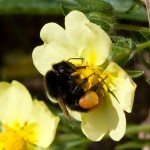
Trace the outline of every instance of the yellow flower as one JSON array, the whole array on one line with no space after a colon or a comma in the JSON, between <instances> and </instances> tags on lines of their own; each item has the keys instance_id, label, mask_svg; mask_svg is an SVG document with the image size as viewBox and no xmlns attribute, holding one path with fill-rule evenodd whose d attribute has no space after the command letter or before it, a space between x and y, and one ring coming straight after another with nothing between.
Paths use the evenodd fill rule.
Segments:
<instances>
[{"instance_id":1,"label":"yellow flower","mask_svg":"<svg viewBox=\"0 0 150 150\"><path fill-rule=\"evenodd\" d=\"M0 150L26 150L33 149L32 146L33 145L43 148L47 148L52 142L55 136L55 134L59 120L59 117L57 117L52 114L44 103L44 102L36 100L36 98L33 102L30 94L26 88L20 83L16 81L12 81L12 83L11 84L6 82L0 82L0 118L1 124L0 129Z\"/></svg>"},{"instance_id":2,"label":"yellow flower","mask_svg":"<svg viewBox=\"0 0 150 150\"><path fill-rule=\"evenodd\" d=\"M102 139L105 134L108 133L112 139L117 141L121 139L125 133L126 125L126 121L124 111L131 112L135 93L136 85L123 69L116 64L108 60L110 52L112 43L108 35L97 25L92 23L88 20L84 14L78 11L71 11L65 18L65 29L54 23L49 23L44 26L41 30L40 35L44 43L44 44L35 48L33 52L33 61L35 66L42 75L44 75L51 69L53 64L57 63L63 60L68 60L69 58L84 58L84 62L83 65L80 61L76 61L73 59L70 61L75 65L83 66L87 66L85 70L85 68L79 70L74 74L79 74L81 78L89 77L86 86L84 87L84 91L88 91L92 87L99 83L99 87L97 93L99 98L99 102L96 101L96 106L87 112L79 112L68 109L69 113L77 120L81 121L81 128L84 134L90 139L94 141L98 141ZM106 59L108 62L108 66L104 65Z\"/></svg>"}]
</instances>

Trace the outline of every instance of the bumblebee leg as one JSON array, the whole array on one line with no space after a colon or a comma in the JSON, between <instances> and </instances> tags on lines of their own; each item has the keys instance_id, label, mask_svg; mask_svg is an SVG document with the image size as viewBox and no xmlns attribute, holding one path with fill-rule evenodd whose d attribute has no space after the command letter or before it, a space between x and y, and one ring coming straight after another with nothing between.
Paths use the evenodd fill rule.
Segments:
<instances>
[{"instance_id":1,"label":"bumblebee leg","mask_svg":"<svg viewBox=\"0 0 150 150\"><path fill-rule=\"evenodd\" d=\"M98 92L99 89L106 91L105 90L103 87L102 83L106 85L104 81L105 81L105 79L109 76L107 76L104 78L99 77L101 78L101 81L100 81L92 87L89 89L92 91Z\"/></svg>"},{"instance_id":2,"label":"bumblebee leg","mask_svg":"<svg viewBox=\"0 0 150 150\"><path fill-rule=\"evenodd\" d=\"M72 92L74 94L81 90L82 88L86 83L87 81L88 83L88 78L94 74L96 73L93 73L91 74L87 77L83 79L81 79L81 80L75 87Z\"/></svg>"},{"instance_id":3,"label":"bumblebee leg","mask_svg":"<svg viewBox=\"0 0 150 150\"><path fill-rule=\"evenodd\" d=\"M84 79L79 82L81 83L78 83L72 91L72 94L76 94L77 93L81 90L83 86L88 80L87 78Z\"/></svg>"},{"instance_id":4,"label":"bumblebee leg","mask_svg":"<svg viewBox=\"0 0 150 150\"><path fill-rule=\"evenodd\" d=\"M81 60L82 63L82 65L85 60L84 58L70 58L66 61L69 62L71 60L76 59L77 60Z\"/></svg>"}]
</instances>

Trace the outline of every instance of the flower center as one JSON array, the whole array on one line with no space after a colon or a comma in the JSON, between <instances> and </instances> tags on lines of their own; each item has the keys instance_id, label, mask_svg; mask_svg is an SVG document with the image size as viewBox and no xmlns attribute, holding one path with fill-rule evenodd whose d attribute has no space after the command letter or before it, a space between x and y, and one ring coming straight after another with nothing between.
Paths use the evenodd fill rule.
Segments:
<instances>
[{"instance_id":1,"label":"flower center","mask_svg":"<svg viewBox=\"0 0 150 150\"><path fill-rule=\"evenodd\" d=\"M27 145L30 140L29 137L29 133L31 132L27 132L30 130L26 128L30 128L26 126L25 126L22 128L21 129L13 127L9 127L9 126L5 124L5 125L2 126L2 131L0 133L0 149L9 150L25 150L27 149Z\"/></svg>"},{"instance_id":2,"label":"flower center","mask_svg":"<svg viewBox=\"0 0 150 150\"><path fill-rule=\"evenodd\" d=\"M89 65L92 66L94 66L95 63L97 58L95 51L92 49L89 54L87 58L89 59L87 60Z\"/></svg>"},{"instance_id":3,"label":"flower center","mask_svg":"<svg viewBox=\"0 0 150 150\"><path fill-rule=\"evenodd\" d=\"M105 93L103 92L107 92L107 87L105 83L105 80L108 78L102 76L102 72L100 70L93 67L88 67L81 69L77 70L76 74L80 75L81 79L85 79L86 78L88 79L86 83L85 84L84 86L83 84L83 88L85 92L85 93L79 100L79 105L84 109L92 109L94 106L94 109L97 105L98 106L102 104L103 97Z\"/></svg>"}]
</instances>

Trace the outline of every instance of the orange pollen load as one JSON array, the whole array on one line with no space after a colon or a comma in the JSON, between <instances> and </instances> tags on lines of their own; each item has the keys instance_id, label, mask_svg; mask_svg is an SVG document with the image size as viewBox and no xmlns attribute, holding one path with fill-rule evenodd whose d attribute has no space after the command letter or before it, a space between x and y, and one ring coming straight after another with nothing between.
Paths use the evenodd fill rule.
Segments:
<instances>
[{"instance_id":1,"label":"orange pollen load","mask_svg":"<svg viewBox=\"0 0 150 150\"><path fill-rule=\"evenodd\" d=\"M80 99L79 102L79 106L83 108L84 109L89 109L99 104L99 98L97 94L95 92L91 91L87 91Z\"/></svg>"}]
</instances>

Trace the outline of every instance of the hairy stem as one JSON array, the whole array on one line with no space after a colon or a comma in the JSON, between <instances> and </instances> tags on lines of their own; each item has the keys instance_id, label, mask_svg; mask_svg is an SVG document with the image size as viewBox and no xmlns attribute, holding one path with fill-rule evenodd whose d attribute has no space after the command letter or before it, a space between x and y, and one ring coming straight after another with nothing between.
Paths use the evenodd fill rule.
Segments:
<instances>
[{"instance_id":1,"label":"hairy stem","mask_svg":"<svg viewBox=\"0 0 150 150\"><path fill-rule=\"evenodd\" d=\"M131 25L121 24L117 24L116 27L116 29L122 30L133 31L138 32L136 31L146 32L150 32L150 28L142 27Z\"/></svg>"},{"instance_id":2,"label":"hairy stem","mask_svg":"<svg viewBox=\"0 0 150 150\"><path fill-rule=\"evenodd\" d=\"M136 53L141 51L148 47L150 47L150 41L146 42L143 42L145 43L139 44L137 45L134 52Z\"/></svg>"}]
</instances>

